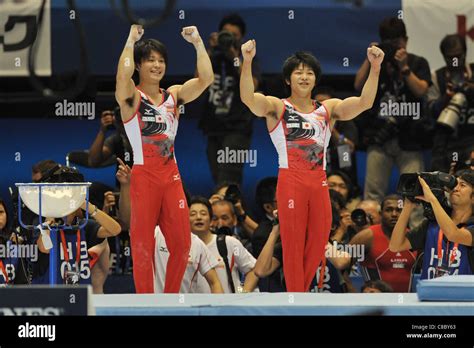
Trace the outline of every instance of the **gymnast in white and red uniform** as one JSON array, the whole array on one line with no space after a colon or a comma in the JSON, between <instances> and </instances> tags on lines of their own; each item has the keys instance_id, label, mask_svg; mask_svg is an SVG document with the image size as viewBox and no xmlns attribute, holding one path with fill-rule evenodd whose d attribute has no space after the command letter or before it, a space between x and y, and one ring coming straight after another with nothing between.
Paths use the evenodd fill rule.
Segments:
<instances>
[{"instance_id":1,"label":"gymnast in white and red uniform","mask_svg":"<svg viewBox=\"0 0 474 348\"><path fill-rule=\"evenodd\" d=\"M154 293L154 284L155 226L159 225L165 238L170 254L167 266L164 293L178 293L187 264L190 247L190 232L189 213L174 152L174 141L177 133L179 117L178 106L196 99L214 80L211 63L202 40L196 27L184 27L182 33L183 38L194 45L197 55L197 78L190 79L182 85L174 85L165 90L159 87L165 72L168 60L165 45L154 39L141 40L144 30L140 25L132 25L127 41L119 61L116 78L116 99L119 105L126 132L133 150L134 165L132 170L130 191L131 199L131 248L134 265L133 270L136 293ZM139 83L136 87L131 77L136 69L139 76Z\"/></svg>"},{"instance_id":2,"label":"gymnast in white and red uniform","mask_svg":"<svg viewBox=\"0 0 474 348\"><path fill-rule=\"evenodd\" d=\"M276 194L283 252L284 275L288 292L307 292L323 257L331 226L332 216L325 170L326 164L326 151L335 121L353 119L362 112L372 107L376 95L380 70L384 55L383 51L374 46L367 49L368 60L371 64L371 70L360 97L352 97L345 99L330 99L318 104L312 97L315 87L321 76L321 68L316 58L308 52L299 52L289 57L285 62L283 68L283 77L291 92L290 96L284 100L254 92L251 69L252 60L256 53L256 40L250 40L242 45L243 62L240 84L241 99L257 117L265 117L268 130L279 157L279 174Z\"/></svg>"}]
</instances>

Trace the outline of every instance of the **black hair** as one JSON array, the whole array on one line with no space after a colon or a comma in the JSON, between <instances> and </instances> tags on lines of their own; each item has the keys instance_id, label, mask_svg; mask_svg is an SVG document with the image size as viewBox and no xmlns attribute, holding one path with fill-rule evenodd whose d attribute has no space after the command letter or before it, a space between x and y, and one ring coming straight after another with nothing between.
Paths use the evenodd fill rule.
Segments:
<instances>
[{"instance_id":1,"label":"black hair","mask_svg":"<svg viewBox=\"0 0 474 348\"><path fill-rule=\"evenodd\" d=\"M145 59L149 58L153 50L160 53L164 60L167 66L168 60L167 50L164 44L159 41L155 39L146 39L144 40L140 40L135 43L134 50L134 60L135 64L140 64Z\"/></svg>"},{"instance_id":2,"label":"black hair","mask_svg":"<svg viewBox=\"0 0 474 348\"><path fill-rule=\"evenodd\" d=\"M348 190L348 194L347 201L350 201L353 197L354 199L355 188L350 177L345 173L344 172L339 170L335 170L327 174L327 178L329 178L331 176L336 175L342 178L346 185Z\"/></svg>"},{"instance_id":3,"label":"black hair","mask_svg":"<svg viewBox=\"0 0 474 348\"><path fill-rule=\"evenodd\" d=\"M381 211L383 211L383 208L386 201L393 200L399 201L402 200L403 202L403 198L400 195L396 194L391 194L384 197L381 203Z\"/></svg>"},{"instance_id":4,"label":"black hair","mask_svg":"<svg viewBox=\"0 0 474 348\"><path fill-rule=\"evenodd\" d=\"M467 49L466 45L466 41L464 37L458 34L452 34L450 35L446 35L442 40L440 43L440 50L443 56L445 56L447 51L454 48L455 47L459 44L462 48L464 53L466 53Z\"/></svg>"},{"instance_id":5,"label":"black hair","mask_svg":"<svg viewBox=\"0 0 474 348\"><path fill-rule=\"evenodd\" d=\"M407 37L406 28L404 22L400 19L396 17L387 17L380 23L379 28L379 34L381 41L392 40L402 38L406 39Z\"/></svg>"},{"instance_id":6,"label":"black hair","mask_svg":"<svg viewBox=\"0 0 474 348\"><path fill-rule=\"evenodd\" d=\"M242 37L245 36L246 30L246 25L242 17L236 13L232 13L232 14L227 15L222 18L219 24L219 31L221 31L226 24L230 24L233 25L238 26L242 35Z\"/></svg>"},{"instance_id":7,"label":"black hair","mask_svg":"<svg viewBox=\"0 0 474 348\"><path fill-rule=\"evenodd\" d=\"M459 173L458 178L470 184L473 188L474 190L474 170L468 169L466 169Z\"/></svg>"},{"instance_id":8,"label":"black hair","mask_svg":"<svg viewBox=\"0 0 474 348\"><path fill-rule=\"evenodd\" d=\"M221 182L215 186L214 191L213 189L213 194L215 194L221 189L225 187L227 187L231 185L237 185L239 188L239 184L235 182L231 181L223 181Z\"/></svg>"},{"instance_id":9,"label":"black hair","mask_svg":"<svg viewBox=\"0 0 474 348\"><path fill-rule=\"evenodd\" d=\"M297 69L300 64L302 64L312 69L315 74L315 87L320 80L322 72L320 64L316 57L309 52L303 51L299 51L287 58L283 65L283 78L287 87L286 81L290 81L291 74Z\"/></svg>"},{"instance_id":10,"label":"black hair","mask_svg":"<svg viewBox=\"0 0 474 348\"><path fill-rule=\"evenodd\" d=\"M266 177L258 182L256 189L256 195L255 197L257 205L263 209L263 205L266 203L272 203L275 199L276 190L277 182L277 177Z\"/></svg>"},{"instance_id":11,"label":"black hair","mask_svg":"<svg viewBox=\"0 0 474 348\"><path fill-rule=\"evenodd\" d=\"M334 206L338 206L339 208L340 209L344 209L346 205L346 201L342 195L342 194L332 189L329 189L330 200L332 205Z\"/></svg>"},{"instance_id":12,"label":"black hair","mask_svg":"<svg viewBox=\"0 0 474 348\"><path fill-rule=\"evenodd\" d=\"M3 206L4 209L6 214L6 223L4 228L0 230L0 234L9 236L10 234L10 228L11 222L9 218L9 212L7 206L5 202L1 197L0 199L0 205Z\"/></svg>"},{"instance_id":13,"label":"black hair","mask_svg":"<svg viewBox=\"0 0 474 348\"><path fill-rule=\"evenodd\" d=\"M200 204L205 205L208 211L210 217L212 218L213 215L212 211L212 207L208 199L204 197L200 196L192 196L190 200L189 207L190 207L194 204Z\"/></svg>"},{"instance_id":14,"label":"black hair","mask_svg":"<svg viewBox=\"0 0 474 348\"><path fill-rule=\"evenodd\" d=\"M366 288L375 288L379 290L383 293L388 293L393 292L393 288L387 283L381 280L373 280L369 281L366 281L362 287L361 290L362 293Z\"/></svg>"},{"instance_id":15,"label":"black hair","mask_svg":"<svg viewBox=\"0 0 474 348\"><path fill-rule=\"evenodd\" d=\"M36 163L32 166L32 172L35 173L40 173L43 175L49 170L55 167L57 164L58 163L53 160L49 159L45 160L43 160Z\"/></svg>"}]
</instances>

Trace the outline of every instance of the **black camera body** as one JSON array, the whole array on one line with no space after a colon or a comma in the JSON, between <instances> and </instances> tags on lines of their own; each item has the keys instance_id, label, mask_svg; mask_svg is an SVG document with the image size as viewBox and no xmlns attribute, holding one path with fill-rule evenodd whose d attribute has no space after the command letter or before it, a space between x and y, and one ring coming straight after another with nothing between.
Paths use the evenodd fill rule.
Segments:
<instances>
[{"instance_id":1,"label":"black camera body","mask_svg":"<svg viewBox=\"0 0 474 348\"><path fill-rule=\"evenodd\" d=\"M39 182L48 183L55 183L76 182L84 182L84 177L76 168L72 167L63 166L58 164L52 168L45 173L44 174Z\"/></svg>"},{"instance_id":2,"label":"black camera body","mask_svg":"<svg viewBox=\"0 0 474 348\"><path fill-rule=\"evenodd\" d=\"M231 202L233 205L237 204L239 200L241 200L242 195L240 190L238 186L234 184L230 184L227 189L224 198L224 200Z\"/></svg>"},{"instance_id":3,"label":"black camera body","mask_svg":"<svg viewBox=\"0 0 474 348\"><path fill-rule=\"evenodd\" d=\"M451 205L446 195L447 190L451 190L455 188L457 184L456 176L437 171L435 172L405 173L401 175L397 186L397 193L409 199L414 202L421 202L424 209L424 216L433 222L435 218L431 205L429 203L415 199L416 196L423 196L423 190L419 181L418 176L424 179L437 199L445 210L450 213L451 209Z\"/></svg>"},{"instance_id":4,"label":"black camera body","mask_svg":"<svg viewBox=\"0 0 474 348\"><path fill-rule=\"evenodd\" d=\"M363 209L357 208L359 209L354 209L351 214L351 219L357 227L361 228L367 225L371 225L374 223L371 219Z\"/></svg>"},{"instance_id":5,"label":"black camera body","mask_svg":"<svg viewBox=\"0 0 474 348\"><path fill-rule=\"evenodd\" d=\"M237 40L236 40L234 35L230 32L225 30L223 30L218 33L217 42L217 46L211 48L212 55L215 57L219 56L220 57L227 57L232 47L237 48Z\"/></svg>"}]
</instances>

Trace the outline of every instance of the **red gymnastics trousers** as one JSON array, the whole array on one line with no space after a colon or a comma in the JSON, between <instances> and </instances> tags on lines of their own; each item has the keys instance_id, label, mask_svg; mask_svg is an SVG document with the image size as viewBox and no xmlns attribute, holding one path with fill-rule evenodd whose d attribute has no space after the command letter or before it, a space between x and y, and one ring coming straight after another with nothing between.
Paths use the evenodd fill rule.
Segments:
<instances>
[{"instance_id":1,"label":"red gymnastics trousers","mask_svg":"<svg viewBox=\"0 0 474 348\"><path fill-rule=\"evenodd\" d=\"M154 293L155 226L159 225L165 238L167 247L170 254L167 264L164 293L178 293L187 265L191 243L190 232L189 211L178 169L176 165L168 166L142 166L136 165L132 169L130 192L131 204L131 227L130 234L133 263L133 273L136 293Z\"/></svg>"},{"instance_id":2,"label":"red gymnastics trousers","mask_svg":"<svg viewBox=\"0 0 474 348\"><path fill-rule=\"evenodd\" d=\"M286 286L288 292L307 292L316 273L318 266L324 257L325 247L328 241L332 220L332 213L325 171L323 169L317 170L300 170L279 168L277 191L278 216L280 223L280 230L283 252L283 267Z\"/></svg>"}]
</instances>

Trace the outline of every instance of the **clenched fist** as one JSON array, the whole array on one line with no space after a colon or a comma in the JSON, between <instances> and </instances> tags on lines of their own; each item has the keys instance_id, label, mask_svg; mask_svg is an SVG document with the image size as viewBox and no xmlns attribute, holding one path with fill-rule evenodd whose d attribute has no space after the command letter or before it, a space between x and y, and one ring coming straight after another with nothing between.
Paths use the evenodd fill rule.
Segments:
<instances>
[{"instance_id":1,"label":"clenched fist","mask_svg":"<svg viewBox=\"0 0 474 348\"><path fill-rule=\"evenodd\" d=\"M372 67L376 67L380 68L382 62L384 58L384 52L379 48L375 46L372 46L367 49L367 57Z\"/></svg>"},{"instance_id":2,"label":"clenched fist","mask_svg":"<svg viewBox=\"0 0 474 348\"><path fill-rule=\"evenodd\" d=\"M199 34L198 30L196 26L191 26L187 27L184 27L182 30L181 34L185 40L191 43L195 44L201 41L201 38Z\"/></svg>"},{"instance_id":3,"label":"clenched fist","mask_svg":"<svg viewBox=\"0 0 474 348\"><path fill-rule=\"evenodd\" d=\"M143 26L134 24L131 27L129 35L129 39L135 42L139 41L142 37L144 33L144 31Z\"/></svg>"},{"instance_id":4,"label":"clenched fist","mask_svg":"<svg viewBox=\"0 0 474 348\"><path fill-rule=\"evenodd\" d=\"M251 60L255 57L256 53L256 41L254 40L249 40L241 46L241 50L244 60Z\"/></svg>"}]
</instances>

